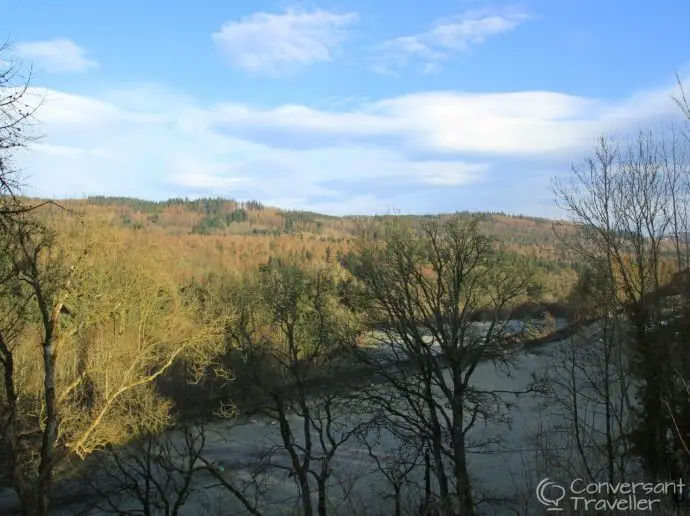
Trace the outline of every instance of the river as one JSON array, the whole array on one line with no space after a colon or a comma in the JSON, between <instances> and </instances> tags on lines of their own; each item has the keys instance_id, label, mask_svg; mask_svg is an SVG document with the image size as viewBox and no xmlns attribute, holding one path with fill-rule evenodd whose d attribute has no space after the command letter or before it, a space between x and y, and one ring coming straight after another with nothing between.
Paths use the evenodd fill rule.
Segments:
<instances>
[{"instance_id":1,"label":"river","mask_svg":"<svg viewBox=\"0 0 690 516\"><path fill-rule=\"evenodd\" d=\"M551 411L547 418L539 397L532 395L509 398L511 418L510 422L478 424L468 434L469 441L495 437L502 439L502 443L470 451L469 468L476 493L490 493L503 501L479 505L480 513L493 515L512 514L535 514L534 486L542 478L556 472L548 472L549 465L534 439L535 433L559 417ZM386 496L391 490L384 477L377 469L365 446L352 439L338 449L332 464L333 471L329 488L330 514L355 515L392 515L393 501ZM244 421L216 421L207 427L205 456L227 472L238 464L252 465L260 455L280 441L277 425L268 419L254 418ZM515 391L529 387L533 374L552 368L551 352L561 343L553 343L539 350L519 353L510 375L488 363L480 363L472 377L473 385L479 389ZM180 513L184 515L212 514L235 515L248 514L238 500L225 489L217 487L218 482L207 473L197 476L194 482L195 490ZM298 504L297 485L285 470L275 469L266 475L258 507L263 515L299 514L293 510ZM363 416L353 411L339 418L344 425L356 425ZM376 450L395 449L397 444L392 437L384 435ZM291 420L296 440L302 439L300 419L293 415ZM248 477L249 466L235 471L234 476L236 482ZM287 454L278 452L273 457L274 462L288 464ZM58 510L55 514L73 514L74 507ZM104 512L93 509L83 513L95 516ZM421 471L416 477L422 485ZM412 502L404 500L404 506L408 507Z\"/></svg>"}]
</instances>

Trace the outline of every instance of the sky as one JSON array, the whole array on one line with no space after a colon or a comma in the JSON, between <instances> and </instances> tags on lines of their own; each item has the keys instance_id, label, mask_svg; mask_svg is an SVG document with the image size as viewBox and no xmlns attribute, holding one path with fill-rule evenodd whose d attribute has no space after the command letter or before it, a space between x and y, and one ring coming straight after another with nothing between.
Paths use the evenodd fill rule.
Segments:
<instances>
[{"instance_id":1,"label":"sky","mask_svg":"<svg viewBox=\"0 0 690 516\"><path fill-rule=\"evenodd\" d=\"M95 194L156 199L209 196L261 201L267 205L332 214L417 213L496 211L551 217L558 216L550 184L554 176L568 176L571 166L593 152L595 139L602 134L623 134L670 121L679 114L672 100L677 70L683 80L690 77L690 3L673 0L537 0L513 3L472 0L327 0L311 3L226 0L199 0L195 2L144 1L0 0L0 35L12 44L11 55L1 56L33 71L30 102L41 104L36 114L41 139L16 159L30 195L52 198L77 198Z\"/></svg>"}]
</instances>

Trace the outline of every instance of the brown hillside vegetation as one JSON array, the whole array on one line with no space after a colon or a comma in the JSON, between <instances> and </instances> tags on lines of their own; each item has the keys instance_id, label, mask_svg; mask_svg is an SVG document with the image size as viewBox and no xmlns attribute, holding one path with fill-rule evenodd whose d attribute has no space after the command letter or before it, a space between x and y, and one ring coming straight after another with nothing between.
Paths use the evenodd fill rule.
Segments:
<instances>
[{"instance_id":1,"label":"brown hillside vegetation","mask_svg":"<svg viewBox=\"0 0 690 516\"><path fill-rule=\"evenodd\" d=\"M362 217L337 217L302 211L288 211L264 206L256 201L240 202L229 199L175 199L159 202L113 197L92 197L87 199L59 201L66 208L82 214L88 219L101 221L101 231L107 228L130 245L133 253L142 246L164 249L174 256L175 267L182 276L200 279L208 274L243 270L267 261L270 256L290 257L304 262L321 261L334 262L351 248L352 234ZM556 222L547 219L508 215L501 213L486 213L482 228L487 235L495 239L504 251L529 258L537 269L544 288L544 301L555 302L566 297L576 278L576 264L559 253L553 227ZM438 216L400 216L417 220L433 218L449 218L449 214ZM469 218L470 213L462 211L461 216Z\"/></svg>"}]
</instances>

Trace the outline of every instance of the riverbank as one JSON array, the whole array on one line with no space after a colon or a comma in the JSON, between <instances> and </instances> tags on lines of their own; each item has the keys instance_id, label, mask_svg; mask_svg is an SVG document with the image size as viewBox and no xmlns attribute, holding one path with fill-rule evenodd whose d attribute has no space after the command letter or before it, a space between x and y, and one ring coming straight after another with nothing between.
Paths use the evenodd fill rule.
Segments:
<instances>
[{"instance_id":1,"label":"riverbank","mask_svg":"<svg viewBox=\"0 0 690 516\"><path fill-rule=\"evenodd\" d=\"M315 374L307 380L305 387L310 396L317 396L321 394L350 391L368 383L386 381L381 371L381 366L390 361L388 367L401 371L415 367L414 360L408 359L395 361L385 359L382 355L382 346L376 344L376 338L362 345L341 356L325 371ZM221 405L231 402L237 407L238 413L251 417L261 409L262 403L257 393L248 399L231 399L229 395L224 395L189 398L177 406L177 418L183 421L199 419L208 420L218 420L216 413ZM526 340L516 339L507 339L503 345L497 346L494 354L487 354L480 362L488 362L524 351L533 352L554 342L568 338L589 322L581 324L569 324L567 320L559 319L560 327L548 334L531 337ZM296 385L285 385L281 390L282 395L288 398L296 394Z\"/></svg>"}]
</instances>

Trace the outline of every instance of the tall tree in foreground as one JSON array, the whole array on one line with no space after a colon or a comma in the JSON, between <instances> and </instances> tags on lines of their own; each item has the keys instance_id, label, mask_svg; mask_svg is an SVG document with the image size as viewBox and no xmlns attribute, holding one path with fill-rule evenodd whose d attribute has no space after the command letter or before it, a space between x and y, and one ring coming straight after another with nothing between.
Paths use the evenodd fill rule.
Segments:
<instances>
[{"instance_id":1,"label":"tall tree in foreground","mask_svg":"<svg viewBox=\"0 0 690 516\"><path fill-rule=\"evenodd\" d=\"M598 268L591 262L570 296L571 326L577 330L569 337L551 346L547 355L549 360L543 372L545 388L544 403L540 411L544 426L538 431L537 440L549 467L546 473L566 482L574 478L583 478L592 483L604 481L614 485L631 476L632 458L628 439L634 422L631 411L634 394L633 381L629 365L624 318L618 312L610 295L611 290L609 270L606 262L600 262Z\"/></svg>"},{"instance_id":2,"label":"tall tree in foreground","mask_svg":"<svg viewBox=\"0 0 690 516\"><path fill-rule=\"evenodd\" d=\"M3 368L3 416L2 439L7 455L10 476L26 514L48 514L49 492L53 474L58 425L55 359L66 336L61 323L69 279L69 272L44 262L44 252L52 245L52 236L25 215L13 214L12 218L4 216L0 225L2 276L2 294L0 298L2 317L0 324L0 363ZM17 358L19 343L25 339L40 343L36 348L35 365L29 366L38 369L42 364L42 374L32 375L22 369L21 359ZM41 383L35 398L41 408L38 412L31 410L21 384L33 381Z\"/></svg>"},{"instance_id":3,"label":"tall tree in foreground","mask_svg":"<svg viewBox=\"0 0 690 516\"><path fill-rule=\"evenodd\" d=\"M8 45L0 46L0 366L3 379L0 389L0 451L4 459L0 465L19 498L25 515L48 515L54 476L64 471L70 457L83 457L109 444L119 444L143 432L155 431L167 425L170 405L159 398L153 383L177 361L187 359L187 363L201 365L211 360L222 339L223 317L209 318L192 299L184 297L160 261L147 261L154 253L134 256L116 239L110 239L106 227L85 227L81 220L61 209L46 210L46 203L30 206L20 196L21 182L13 161L36 137L30 130L42 99L30 88L30 77L13 58Z\"/></svg>"},{"instance_id":4,"label":"tall tree in foreground","mask_svg":"<svg viewBox=\"0 0 690 516\"><path fill-rule=\"evenodd\" d=\"M356 319L341 305L338 295L341 271L329 264L301 266L290 260L272 259L268 263L249 273L236 285L234 303L238 308L238 319L231 329L231 338L236 348L245 354L248 366L238 373L238 382L246 382L252 386L251 394L258 412L277 423L279 444L269 446L261 457L264 469L283 472L293 478L297 484L302 514L324 516L328 513L329 489L333 473L333 463L341 446L353 437L360 425L347 422L352 410L347 405L347 397L341 395L335 381L340 370L342 351L353 346L359 330Z\"/></svg>"},{"instance_id":5,"label":"tall tree in foreground","mask_svg":"<svg viewBox=\"0 0 690 516\"><path fill-rule=\"evenodd\" d=\"M70 457L82 458L109 445L118 445L143 434L160 431L171 422L171 404L160 398L154 383L180 360L199 370L221 351L226 317L209 317L194 298L183 295L167 268L152 266L155 251L158 266L166 262L160 250L149 248L132 257L125 243L110 237L106 226L85 227L77 217L55 210L47 219L54 225L61 225L58 233L37 220L41 210L16 216L2 225L0 262L4 266L1 298L0 347L4 377L3 410L5 417L2 433L11 468L12 481L27 514L48 514L54 473L64 473ZM85 247L74 246L76 240Z\"/></svg>"},{"instance_id":6,"label":"tall tree in foreground","mask_svg":"<svg viewBox=\"0 0 690 516\"><path fill-rule=\"evenodd\" d=\"M347 257L348 266L363 289L362 302L379 329L376 339L379 350L360 353L362 360L375 368L384 381L368 389L367 401L377 409L381 423L402 442L418 441L429 454L435 485L435 500L426 500L427 507L433 502L440 514L469 516L475 513L475 499L467 459L470 442L468 433L476 424L505 416L502 393L483 391L473 385L471 377L482 360L501 360L506 347L519 341L520 328L511 328L508 319L511 305L526 298L533 292L533 279L527 265L512 262L494 248L494 243L480 232L479 219L462 220L454 217L444 221L437 220L415 225L399 219L383 218L363 228L356 252ZM481 314L485 322L480 325L476 322Z\"/></svg>"},{"instance_id":7,"label":"tall tree in foreground","mask_svg":"<svg viewBox=\"0 0 690 516\"><path fill-rule=\"evenodd\" d=\"M19 257L15 251L19 247L25 247L39 228L25 215L31 208L24 205L18 197L20 182L12 161L19 151L25 148L32 139L26 131L32 121L36 106L30 102L30 73L24 74L21 66L12 57L7 43L0 46L0 364L3 376L0 403L0 445L7 459L9 477L29 512L47 512L47 495L52 473L52 453L55 431L54 374L52 360L58 322L61 315L59 303L54 306L44 295L35 299L40 311L43 329L42 341L45 376L46 433L40 447L40 463L37 481L33 486L27 482L19 456L22 446L22 429L19 420L21 396L17 389L16 366L13 354L13 341L25 330L32 308L24 292L42 290L29 280L25 273L32 274L35 262L16 262ZM50 238L39 237L38 249L50 245ZM44 494L39 497L33 496L35 492Z\"/></svg>"},{"instance_id":8,"label":"tall tree in foreground","mask_svg":"<svg viewBox=\"0 0 690 516\"><path fill-rule=\"evenodd\" d=\"M569 182L555 182L556 195L572 221L580 225L581 231L563 240L569 250L592 269L599 270L602 275L597 303L601 328L628 328L625 337L629 343L625 361L639 381L640 386L634 408L638 425L629 435L634 449L643 462L646 471L652 479L677 478L680 472L676 454L680 447L668 408L672 405L677 413L687 413L687 400L678 383L687 372L688 360L682 327L678 319L686 302L679 287L688 264L687 215L688 190L687 161L688 141L676 130L666 133L643 132L624 143L611 138L601 138L593 156L574 169ZM620 319L625 319L625 327L616 322Z\"/></svg>"}]
</instances>

